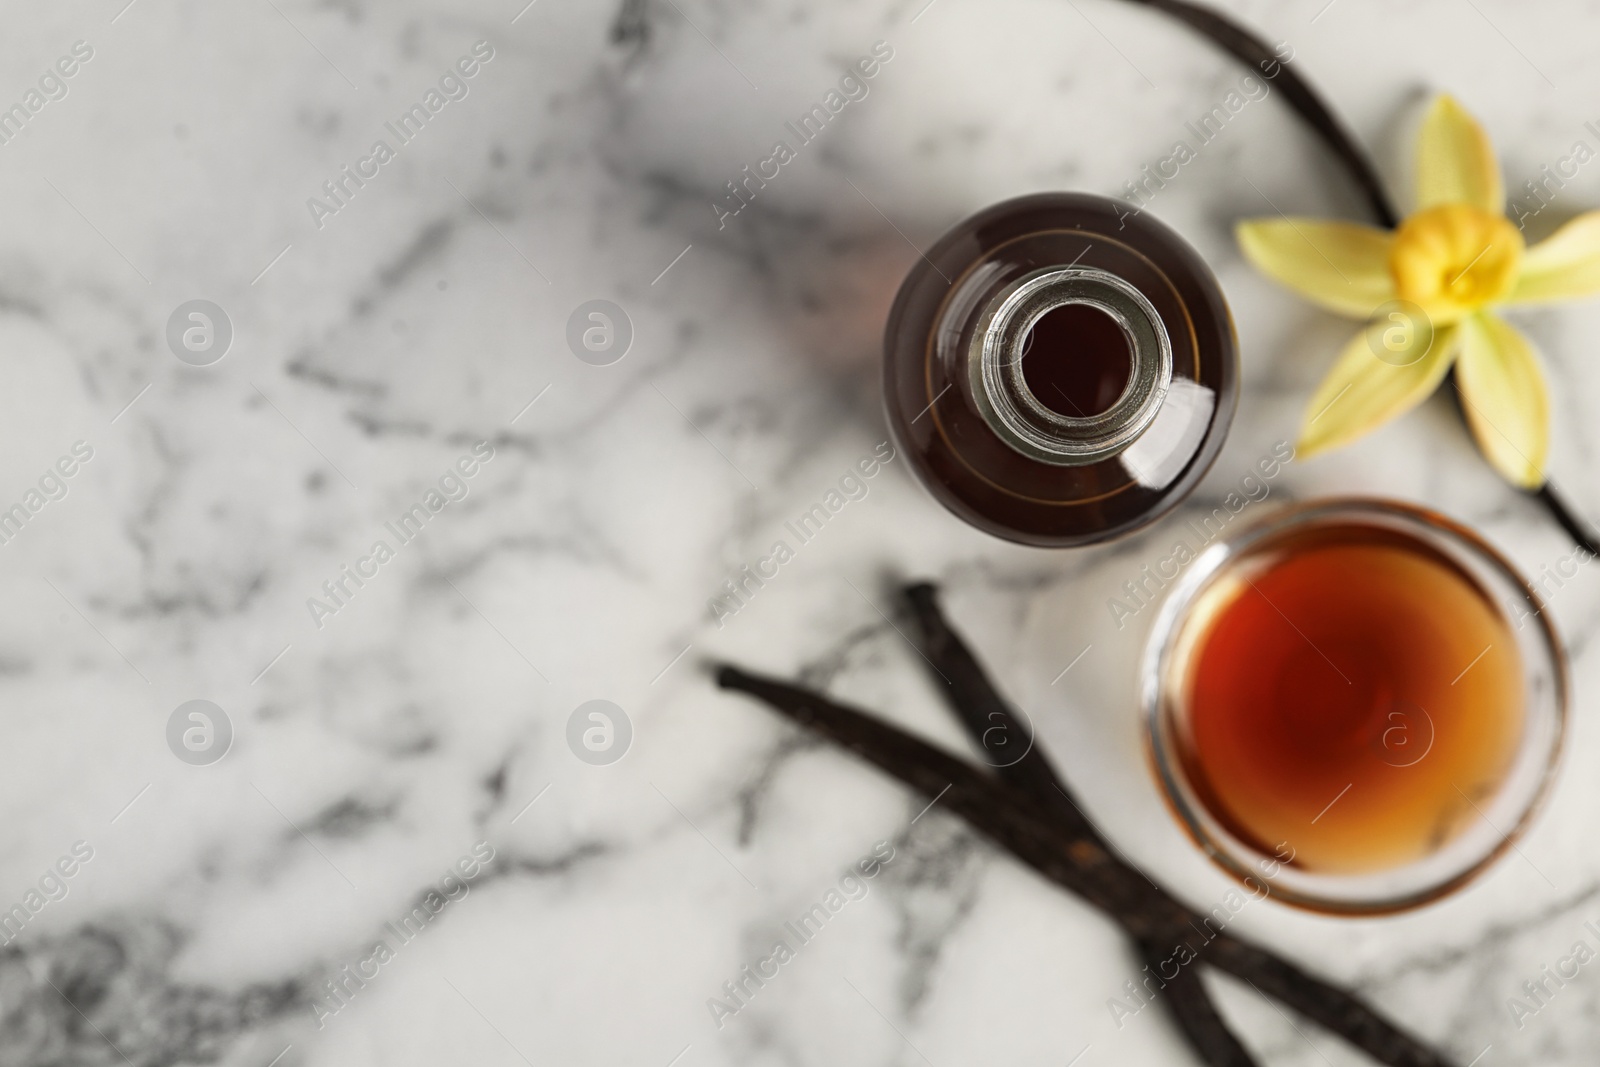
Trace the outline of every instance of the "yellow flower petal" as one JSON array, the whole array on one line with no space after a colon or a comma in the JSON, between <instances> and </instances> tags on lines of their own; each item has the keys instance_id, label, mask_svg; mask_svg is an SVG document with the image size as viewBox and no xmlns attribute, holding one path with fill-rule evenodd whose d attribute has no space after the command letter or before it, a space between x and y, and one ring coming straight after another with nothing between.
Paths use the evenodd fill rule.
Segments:
<instances>
[{"instance_id":1,"label":"yellow flower petal","mask_svg":"<svg viewBox=\"0 0 1600 1067\"><path fill-rule=\"evenodd\" d=\"M1517 330L1493 314L1481 313L1461 323L1462 343L1457 372L1466 418L1483 454L1504 477L1521 488L1536 488L1544 483L1544 467L1548 449L1548 403L1542 373L1532 347Z\"/></svg>"},{"instance_id":2,"label":"yellow flower petal","mask_svg":"<svg viewBox=\"0 0 1600 1067\"><path fill-rule=\"evenodd\" d=\"M1398 313L1370 324L1345 347L1332 370L1307 406L1297 451L1304 456L1342 446L1417 405L1436 389L1450 366L1458 341L1459 325L1432 327L1424 320L1413 321Z\"/></svg>"},{"instance_id":3,"label":"yellow flower petal","mask_svg":"<svg viewBox=\"0 0 1600 1067\"><path fill-rule=\"evenodd\" d=\"M1499 166L1488 138L1476 121L1449 95L1439 95L1429 109L1419 134L1417 153L1417 206L1419 210L1443 204L1464 203L1495 214L1503 214L1505 206L1503 185Z\"/></svg>"},{"instance_id":4,"label":"yellow flower petal","mask_svg":"<svg viewBox=\"0 0 1600 1067\"><path fill-rule=\"evenodd\" d=\"M1511 303L1540 302L1588 297L1600 295L1600 212L1589 212L1570 220L1547 239L1529 248L1524 255L1520 275L1506 300Z\"/></svg>"},{"instance_id":5,"label":"yellow flower petal","mask_svg":"<svg viewBox=\"0 0 1600 1067\"><path fill-rule=\"evenodd\" d=\"M1245 256L1262 272L1329 311L1363 319L1395 295L1388 262L1393 236L1385 231L1363 225L1298 218L1245 220L1236 226L1236 237Z\"/></svg>"}]
</instances>

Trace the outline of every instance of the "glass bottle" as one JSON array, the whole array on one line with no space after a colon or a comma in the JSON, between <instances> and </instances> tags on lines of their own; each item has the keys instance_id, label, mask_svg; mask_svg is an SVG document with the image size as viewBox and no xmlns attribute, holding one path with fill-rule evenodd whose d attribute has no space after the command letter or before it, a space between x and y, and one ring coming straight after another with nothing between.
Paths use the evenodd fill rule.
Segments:
<instances>
[{"instance_id":1,"label":"glass bottle","mask_svg":"<svg viewBox=\"0 0 1600 1067\"><path fill-rule=\"evenodd\" d=\"M915 265L901 286L888 320L885 342L885 403L894 442L932 494L963 520L1002 538L1043 547L1077 546L1112 539L1144 526L1170 510L1194 488L1219 452L1237 401L1237 343L1227 305L1211 272L1195 251L1168 227L1120 202L1086 194L1051 193L1021 197L992 206L954 227Z\"/></svg>"}]
</instances>

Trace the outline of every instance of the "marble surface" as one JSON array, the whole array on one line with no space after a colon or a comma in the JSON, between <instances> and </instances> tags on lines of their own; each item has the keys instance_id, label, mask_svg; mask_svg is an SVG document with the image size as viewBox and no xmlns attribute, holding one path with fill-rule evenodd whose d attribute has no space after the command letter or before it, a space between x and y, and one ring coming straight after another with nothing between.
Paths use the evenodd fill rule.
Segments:
<instances>
[{"instance_id":1,"label":"marble surface","mask_svg":"<svg viewBox=\"0 0 1600 1067\"><path fill-rule=\"evenodd\" d=\"M878 382L880 323L917 250L971 211L1013 194L1064 187L1114 195L1237 84L1242 72L1182 29L1110 0L731 2L719 0L239 0L67 0L6 8L0 101L41 88L41 107L0 150L0 505L55 493L1 550L0 907L30 916L0 953L0 1064L15 1065L791 1064L1159 1064L1193 1062L1158 1011L1116 1024L1106 1005L1137 967L1108 924L913 796L708 684L704 663L722 657L809 680L959 748L916 655L884 613L895 576L929 576L1104 828L1139 862L1203 907L1230 887L1185 841L1153 792L1132 707L1140 627L1113 628L1099 605L1170 540L1166 528L1071 554L1022 549L981 536L938 509L897 459L735 616L712 617L721 586L885 437ZM1258 903L1234 926L1359 989L1467 1064L1590 1063L1600 1038L1600 967L1589 967L1521 1026L1507 1003L1600 921L1597 582L1589 568L1553 598L1573 658L1573 727L1553 800L1521 847L1465 893L1403 917L1351 922ZM1294 51L1402 190L1418 104L1439 88L1457 93L1495 136L1513 189L1592 135L1600 73L1590 54L1600 7L1590 2L1254 0L1230 7ZM1360 217L1355 193L1277 99L1252 101L1151 206L1213 263L1240 324L1244 388L1233 437L1192 507L1207 508L1296 424L1300 408L1350 327L1279 292L1245 267L1228 236L1234 219L1271 210ZM1421 501L1472 523L1531 572L1570 550L1550 521L1490 475L1439 400L1346 452L1286 469L1267 503L1356 490ZM1554 475L1574 502L1598 517L1596 305L1517 316L1542 347L1554 388ZM706 1003L881 841L894 858L744 1009L718 1026ZM893 52L824 134L797 150L747 209L719 220L718 197L880 40ZM1225 1009L1266 1063L1361 1063L1333 1037L1289 1021L1244 987L1218 985ZM596 367L568 349L568 317L596 298L622 307L634 333L624 359ZM223 309L234 335L220 362L190 367L167 344L173 311L199 298ZM633 738L619 762L590 766L567 742L573 709L598 698L624 709ZM210 700L233 728L225 759L191 766L167 742L175 708ZM1587 169L1530 225L1536 234L1600 202L1600 169ZM453 499L404 544L385 527L441 485ZM386 130L433 89L444 99L405 144ZM334 601L323 591L348 565L372 575ZM47 475L78 441L93 454L59 482ZM393 928L417 907L432 920L412 938Z\"/></svg>"}]
</instances>

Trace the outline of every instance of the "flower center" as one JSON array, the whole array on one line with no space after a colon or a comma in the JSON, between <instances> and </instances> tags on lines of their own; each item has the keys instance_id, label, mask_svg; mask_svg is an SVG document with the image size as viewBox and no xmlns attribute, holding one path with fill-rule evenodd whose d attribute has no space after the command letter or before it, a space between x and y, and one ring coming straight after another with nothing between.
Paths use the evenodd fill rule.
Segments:
<instances>
[{"instance_id":1,"label":"flower center","mask_svg":"<svg viewBox=\"0 0 1600 1067\"><path fill-rule=\"evenodd\" d=\"M1390 252L1389 265L1399 297L1415 303L1444 323L1505 297L1516 281L1524 248L1522 235L1505 216L1464 204L1444 204L1423 210L1402 221Z\"/></svg>"}]
</instances>

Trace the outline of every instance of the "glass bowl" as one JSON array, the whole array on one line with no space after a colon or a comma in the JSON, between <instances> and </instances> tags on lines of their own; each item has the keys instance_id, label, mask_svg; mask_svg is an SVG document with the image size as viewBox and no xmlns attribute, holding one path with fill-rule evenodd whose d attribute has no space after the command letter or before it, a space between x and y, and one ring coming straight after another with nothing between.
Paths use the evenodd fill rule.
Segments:
<instances>
[{"instance_id":1,"label":"glass bowl","mask_svg":"<svg viewBox=\"0 0 1600 1067\"><path fill-rule=\"evenodd\" d=\"M1312 910L1342 914L1378 914L1421 906L1460 887L1517 844L1552 782L1564 734L1569 690L1565 655L1539 595L1505 558L1469 528L1426 509L1380 499L1342 498L1293 505L1231 532L1202 549L1176 579L1155 620L1141 665L1141 695L1148 747L1157 780L1175 817L1208 856L1251 889ZM1273 849L1253 840L1239 818L1230 815L1195 763L1189 693L1198 651L1218 617L1218 597L1244 596L1243 586L1268 563L1289 558L1291 544L1342 543L1379 538L1443 564L1457 582L1497 609L1520 662L1522 705L1520 731L1514 732L1493 792L1474 798L1461 791L1461 817L1437 846L1392 865L1350 870L1304 863L1290 840ZM1391 767L1407 767L1427 758L1436 727L1424 709L1396 700L1395 726L1379 734L1375 753ZM1287 723L1288 711L1273 707L1265 721ZM1428 774L1445 775L1437 762ZM1285 817L1286 808L1268 813Z\"/></svg>"}]
</instances>

